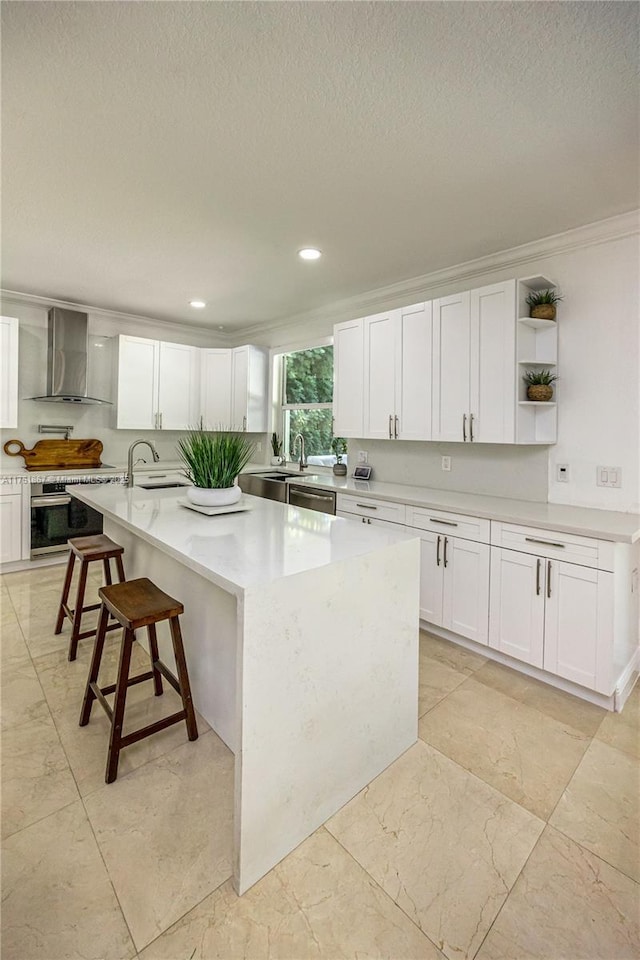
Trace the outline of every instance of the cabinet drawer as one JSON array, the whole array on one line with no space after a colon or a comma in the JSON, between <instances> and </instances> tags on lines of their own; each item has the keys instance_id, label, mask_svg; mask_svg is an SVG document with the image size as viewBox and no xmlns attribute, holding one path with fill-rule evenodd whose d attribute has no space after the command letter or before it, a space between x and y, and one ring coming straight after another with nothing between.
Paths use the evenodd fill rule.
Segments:
<instances>
[{"instance_id":1,"label":"cabinet drawer","mask_svg":"<svg viewBox=\"0 0 640 960\"><path fill-rule=\"evenodd\" d=\"M491 541L493 545L522 552L605 570L613 570L613 544L609 542L565 533L492 521L491 526Z\"/></svg>"},{"instance_id":2,"label":"cabinet drawer","mask_svg":"<svg viewBox=\"0 0 640 960\"><path fill-rule=\"evenodd\" d=\"M419 507L406 506L406 523L413 527L441 534L484 543L490 543L490 521L473 517Z\"/></svg>"},{"instance_id":3,"label":"cabinet drawer","mask_svg":"<svg viewBox=\"0 0 640 960\"><path fill-rule=\"evenodd\" d=\"M361 498L338 494L337 499L337 511L341 512L385 520L401 524L405 524L405 514L406 508L404 504L394 503L376 499Z\"/></svg>"}]
</instances>

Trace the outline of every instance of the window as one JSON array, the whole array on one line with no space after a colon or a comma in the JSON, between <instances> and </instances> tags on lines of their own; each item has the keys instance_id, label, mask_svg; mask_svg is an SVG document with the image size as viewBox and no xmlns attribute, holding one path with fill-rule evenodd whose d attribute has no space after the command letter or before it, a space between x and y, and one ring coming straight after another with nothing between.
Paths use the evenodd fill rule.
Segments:
<instances>
[{"instance_id":1,"label":"window","mask_svg":"<svg viewBox=\"0 0 640 960\"><path fill-rule=\"evenodd\" d=\"M294 438L300 432L304 437L307 458L331 458L333 379L333 346L327 345L297 351L281 355L280 360L282 428L285 457L293 459ZM316 464L324 461L316 459ZM334 462L330 459L326 463Z\"/></svg>"}]
</instances>

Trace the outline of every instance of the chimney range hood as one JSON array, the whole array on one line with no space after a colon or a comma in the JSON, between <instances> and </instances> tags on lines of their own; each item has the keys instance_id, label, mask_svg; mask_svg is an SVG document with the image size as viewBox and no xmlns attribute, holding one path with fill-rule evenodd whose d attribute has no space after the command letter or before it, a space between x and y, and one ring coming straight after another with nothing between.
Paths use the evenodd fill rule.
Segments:
<instances>
[{"instance_id":1,"label":"chimney range hood","mask_svg":"<svg viewBox=\"0 0 640 960\"><path fill-rule=\"evenodd\" d=\"M90 397L87 393L88 337L88 315L78 311L54 307L48 313L47 394L29 399L50 402L84 404L110 404L110 401Z\"/></svg>"}]
</instances>

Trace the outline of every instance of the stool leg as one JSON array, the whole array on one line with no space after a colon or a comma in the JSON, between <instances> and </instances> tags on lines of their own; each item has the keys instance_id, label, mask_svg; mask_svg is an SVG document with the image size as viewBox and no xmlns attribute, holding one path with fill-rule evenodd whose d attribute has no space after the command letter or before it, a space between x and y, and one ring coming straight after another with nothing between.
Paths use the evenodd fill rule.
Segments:
<instances>
[{"instance_id":1,"label":"stool leg","mask_svg":"<svg viewBox=\"0 0 640 960\"><path fill-rule=\"evenodd\" d=\"M91 686L92 682L97 684L106 634L106 628L109 617L109 613L104 603L101 608L98 628L87 682L80 715L79 725L84 727L89 721L93 702L96 698L95 694Z\"/></svg>"},{"instance_id":2,"label":"stool leg","mask_svg":"<svg viewBox=\"0 0 640 960\"><path fill-rule=\"evenodd\" d=\"M197 725L192 701L186 661L184 653L181 631L178 617L172 617L169 621L173 647L176 663L183 706L186 714L186 722L189 741L195 741L198 737Z\"/></svg>"},{"instance_id":3,"label":"stool leg","mask_svg":"<svg viewBox=\"0 0 640 960\"><path fill-rule=\"evenodd\" d=\"M104 558L103 561L104 575L105 581L105 585L112 585L112 579L111 575L110 562L108 558Z\"/></svg>"},{"instance_id":4,"label":"stool leg","mask_svg":"<svg viewBox=\"0 0 640 960\"><path fill-rule=\"evenodd\" d=\"M126 696L130 665L132 646L135 636L132 630L124 629L117 680L116 684L114 705L105 778L105 782L110 783L116 780L122 735Z\"/></svg>"},{"instance_id":5,"label":"stool leg","mask_svg":"<svg viewBox=\"0 0 640 960\"><path fill-rule=\"evenodd\" d=\"M54 634L60 634L62 627L65 615L64 605L68 603L68 600L75 562L75 554L70 551L60 604Z\"/></svg>"},{"instance_id":6,"label":"stool leg","mask_svg":"<svg viewBox=\"0 0 640 960\"><path fill-rule=\"evenodd\" d=\"M122 555L118 554L115 558L119 582L125 582L125 574L123 564Z\"/></svg>"},{"instance_id":7,"label":"stool leg","mask_svg":"<svg viewBox=\"0 0 640 960\"><path fill-rule=\"evenodd\" d=\"M68 661L75 661L77 654L78 640L81 629L82 613L84 603L88 564L83 558L81 564L75 610L74 610L72 631L68 654Z\"/></svg>"},{"instance_id":8,"label":"stool leg","mask_svg":"<svg viewBox=\"0 0 640 960\"><path fill-rule=\"evenodd\" d=\"M148 625L147 629L148 633L151 658L151 663L154 676L154 683L155 697L163 694L162 676L160 672L156 667L156 663L159 659L156 628L155 622Z\"/></svg>"}]
</instances>

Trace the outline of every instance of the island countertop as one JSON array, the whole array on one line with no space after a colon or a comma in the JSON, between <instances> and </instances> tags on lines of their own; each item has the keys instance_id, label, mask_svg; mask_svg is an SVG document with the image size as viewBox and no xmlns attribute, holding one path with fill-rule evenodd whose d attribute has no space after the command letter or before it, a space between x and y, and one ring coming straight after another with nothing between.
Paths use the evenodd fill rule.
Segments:
<instances>
[{"instance_id":1,"label":"island countertop","mask_svg":"<svg viewBox=\"0 0 640 960\"><path fill-rule=\"evenodd\" d=\"M246 589L372 553L386 546L415 538L415 534L391 527L364 527L360 523L243 494L243 500L249 507L248 511L206 517L179 504L185 496L174 489L146 490L139 487L127 488L118 484L88 485L70 487L74 497L130 531L228 592L240 597Z\"/></svg>"}]
</instances>

